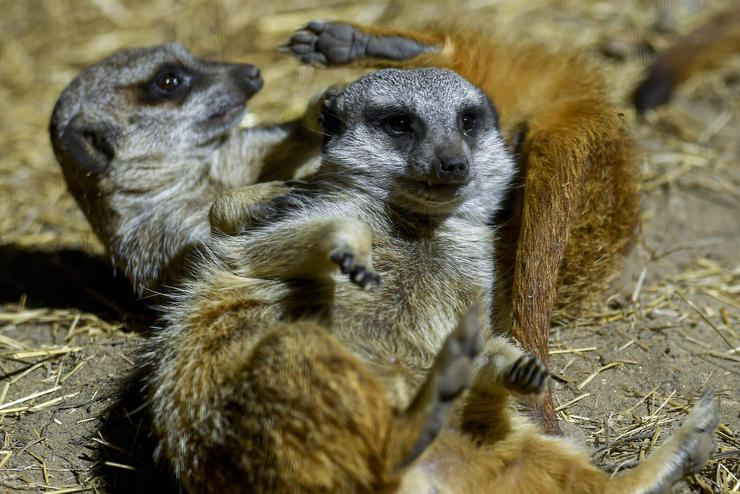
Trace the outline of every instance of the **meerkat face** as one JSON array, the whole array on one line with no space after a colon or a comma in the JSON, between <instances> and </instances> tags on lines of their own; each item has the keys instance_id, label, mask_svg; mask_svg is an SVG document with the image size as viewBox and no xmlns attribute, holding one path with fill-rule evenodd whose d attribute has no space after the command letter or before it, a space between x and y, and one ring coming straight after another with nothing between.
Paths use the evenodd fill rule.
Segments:
<instances>
[{"instance_id":1,"label":"meerkat face","mask_svg":"<svg viewBox=\"0 0 740 494\"><path fill-rule=\"evenodd\" d=\"M238 124L246 108L246 101L263 86L259 70L254 65L211 62L195 57L181 45L174 43L155 47L119 52L87 68L69 84L60 97L53 112L50 129L53 146L72 188L85 176L105 175L113 163L137 163L178 162L192 154L203 153L219 144L219 139Z\"/></svg>"},{"instance_id":2,"label":"meerkat face","mask_svg":"<svg viewBox=\"0 0 740 494\"><path fill-rule=\"evenodd\" d=\"M449 213L489 189L498 187L503 192L514 168L498 131L497 112L489 98L479 89L452 71L433 68L411 70L384 69L367 75L327 99L322 118L327 135L324 148L324 160L330 168L357 177L357 182L397 207L424 214Z\"/></svg>"}]
</instances>

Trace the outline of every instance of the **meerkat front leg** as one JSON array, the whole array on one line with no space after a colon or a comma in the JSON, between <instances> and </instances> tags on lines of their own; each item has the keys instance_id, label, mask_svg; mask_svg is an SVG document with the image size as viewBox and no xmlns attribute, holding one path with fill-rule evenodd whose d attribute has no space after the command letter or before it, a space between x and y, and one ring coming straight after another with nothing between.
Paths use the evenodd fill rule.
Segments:
<instances>
[{"instance_id":1,"label":"meerkat front leg","mask_svg":"<svg viewBox=\"0 0 740 494\"><path fill-rule=\"evenodd\" d=\"M209 212L209 218L212 234L221 233L229 235L236 235L245 228L257 225L267 220L276 218L289 207L300 207L303 203L297 197L289 195L293 188L277 180L228 190L221 194L213 203Z\"/></svg>"},{"instance_id":2,"label":"meerkat front leg","mask_svg":"<svg viewBox=\"0 0 740 494\"><path fill-rule=\"evenodd\" d=\"M323 279L331 277L338 269L349 277L352 282L365 289L380 285L380 276L372 271L372 234L370 228L363 222L353 218L322 216L318 218L301 218L286 220L263 231L258 228L246 235L240 253L240 263L249 266L249 277L292 279Z\"/></svg>"},{"instance_id":3,"label":"meerkat front leg","mask_svg":"<svg viewBox=\"0 0 740 494\"><path fill-rule=\"evenodd\" d=\"M262 167L256 182L264 182L276 180L283 180L298 179L314 174L319 160L310 158L317 157L324 133L319 121L324 101L343 86L339 85L334 85L322 91L317 92L310 100L303 116L287 125L290 131L283 139L273 145L264 155L262 159Z\"/></svg>"},{"instance_id":4,"label":"meerkat front leg","mask_svg":"<svg viewBox=\"0 0 740 494\"><path fill-rule=\"evenodd\" d=\"M545 365L537 356L525 353L508 338L500 336L488 336L485 347L475 362L476 375L460 419L460 427L482 444L494 444L511 434L515 415L511 411L512 392L521 395L527 395L539 400L546 387L550 374Z\"/></svg>"},{"instance_id":5,"label":"meerkat front leg","mask_svg":"<svg viewBox=\"0 0 740 494\"><path fill-rule=\"evenodd\" d=\"M537 356L525 353L512 343L508 338L501 336L494 336L487 339L485 349L476 361L476 367L477 373L473 389L491 394L504 392L502 388L521 394L539 394L543 392L549 379L550 374L546 366Z\"/></svg>"}]
</instances>

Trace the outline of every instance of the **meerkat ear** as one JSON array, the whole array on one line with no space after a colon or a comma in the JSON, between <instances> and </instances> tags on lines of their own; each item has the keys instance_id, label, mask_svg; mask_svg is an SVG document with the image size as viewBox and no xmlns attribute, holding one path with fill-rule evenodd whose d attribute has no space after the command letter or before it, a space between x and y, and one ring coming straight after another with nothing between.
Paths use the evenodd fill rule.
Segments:
<instances>
[{"instance_id":1,"label":"meerkat ear","mask_svg":"<svg viewBox=\"0 0 740 494\"><path fill-rule=\"evenodd\" d=\"M493 118L494 123L494 127L498 130L500 130L500 126L499 115L498 110L493 101L487 96L486 95L487 102L491 111Z\"/></svg>"},{"instance_id":2,"label":"meerkat ear","mask_svg":"<svg viewBox=\"0 0 740 494\"><path fill-rule=\"evenodd\" d=\"M111 137L115 133L110 125L102 124L86 125L78 114L70 122L64 130L61 139L63 149L82 167L93 174L99 174L105 171L115 155Z\"/></svg>"},{"instance_id":3,"label":"meerkat ear","mask_svg":"<svg viewBox=\"0 0 740 494\"><path fill-rule=\"evenodd\" d=\"M328 88L325 94L325 98L322 103L321 114L319 118L319 122L324 129L325 137L329 139L339 134L342 129L342 122L337 113L337 107L336 102L344 87L337 86L333 86Z\"/></svg>"}]
</instances>

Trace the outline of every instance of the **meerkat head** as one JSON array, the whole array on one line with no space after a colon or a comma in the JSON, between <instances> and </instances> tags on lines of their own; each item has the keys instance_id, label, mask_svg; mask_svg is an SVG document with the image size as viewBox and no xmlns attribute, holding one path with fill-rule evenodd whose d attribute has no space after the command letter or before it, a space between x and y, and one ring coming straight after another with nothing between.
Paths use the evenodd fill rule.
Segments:
<instances>
[{"instance_id":1,"label":"meerkat head","mask_svg":"<svg viewBox=\"0 0 740 494\"><path fill-rule=\"evenodd\" d=\"M259 69L253 65L220 63L202 60L177 43L154 47L118 52L85 69L65 89L57 102L50 123L51 140L72 192L86 209L81 196L92 194L91 183L109 173L116 163L150 163L166 161L180 161L189 154L203 153L219 144L219 139L238 124L246 109L246 101L262 87Z\"/></svg>"},{"instance_id":2,"label":"meerkat head","mask_svg":"<svg viewBox=\"0 0 740 494\"><path fill-rule=\"evenodd\" d=\"M166 266L197 239L208 235L207 215L212 193L209 177L219 150L239 137L235 130L246 109L246 101L263 86L259 71L254 65L220 63L197 58L178 43L118 52L83 70L62 93L54 109L50 124L51 141L69 188L114 262L140 290L160 277Z\"/></svg>"},{"instance_id":3,"label":"meerkat head","mask_svg":"<svg viewBox=\"0 0 740 494\"><path fill-rule=\"evenodd\" d=\"M325 102L321 120L326 132L323 154L325 172L352 178L354 183L392 205L419 214L443 214L458 210L463 203L486 201L484 208L493 211L502 197L513 173L513 164L498 130L497 111L485 93L454 72L435 68L409 70L387 69L371 73L329 96Z\"/></svg>"}]
</instances>

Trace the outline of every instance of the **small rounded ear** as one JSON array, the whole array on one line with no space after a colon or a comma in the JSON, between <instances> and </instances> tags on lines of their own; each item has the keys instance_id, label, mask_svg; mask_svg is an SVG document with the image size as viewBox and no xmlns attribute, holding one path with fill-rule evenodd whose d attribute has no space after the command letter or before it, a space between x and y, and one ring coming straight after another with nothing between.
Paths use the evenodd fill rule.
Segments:
<instances>
[{"instance_id":1,"label":"small rounded ear","mask_svg":"<svg viewBox=\"0 0 740 494\"><path fill-rule=\"evenodd\" d=\"M325 94L325 98L322 103L321 114L319 118L319 122L323 127L326 138L329 139L339 134L342 130L342 122L337 113L337 101L338 97L341 93L343 88L338 86L333 86L328 88Z\"/></svg>"},{"instance_id":2,"label":"small rounded ear","mask_svg":"<svg viewBox=\"0 0 740 494\"><path fill-rule=\"evenodd\" d=\"M113 144L113 139L115 131L112 126L105 124L84 124L79 115L72 119L63 132L61 139L62 146L68 155L83 168L91 173L100 174L107 169L115 154Z\"/></svg>"}]
</instances>

